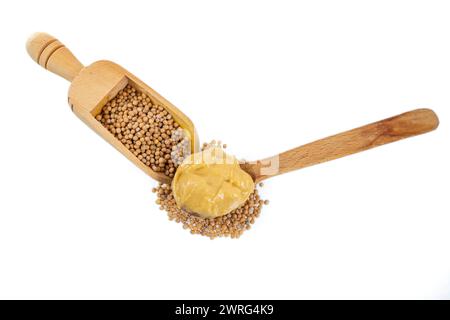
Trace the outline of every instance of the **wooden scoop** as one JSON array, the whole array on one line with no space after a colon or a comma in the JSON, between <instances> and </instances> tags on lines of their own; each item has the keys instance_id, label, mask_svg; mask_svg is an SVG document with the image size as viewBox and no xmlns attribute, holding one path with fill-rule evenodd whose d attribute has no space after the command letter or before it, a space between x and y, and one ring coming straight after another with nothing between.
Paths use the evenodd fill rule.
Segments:
<instances>
[{"instance_id":1,"label":"wooden scoop","mask_svg":"<svg viewBox=\"0 0 450 320\"><path fill-rule=\"evenodd\" d=\"M329 137L307 144L260 161L242 163L241 168L251 175L256 183L271 177L299 169L339 158L399 140L410 137L429 132L437 128L439 124L438 118L432 110L428 109L418 109L383 120Z\"/></svg>"},{"instance_id":2,"label":"wooden scoop","mask_svg":"<svg viewBox=\"0 0 450 320\"><path fill-rule=\"evenodd\" d=\"M148 95L153 102L164 107L185 131L191 141L191 152L197 152L199 148L198 138L192 121L176 107L128 71L113 62L102 60L85 67L74 56L61 42L52 36L45 33L36 33L30 37L26 46L29 54L33 60L46 69L62 77L71 82L68 97L69 104L75 114L90 127L131 161L151 177L161 182L169 182L170 178L162 173L154 171L143 163L105 128L95 117L99 114L103 106L128 84L132 85L136 89Z\"/></svg>"}]
</instances>

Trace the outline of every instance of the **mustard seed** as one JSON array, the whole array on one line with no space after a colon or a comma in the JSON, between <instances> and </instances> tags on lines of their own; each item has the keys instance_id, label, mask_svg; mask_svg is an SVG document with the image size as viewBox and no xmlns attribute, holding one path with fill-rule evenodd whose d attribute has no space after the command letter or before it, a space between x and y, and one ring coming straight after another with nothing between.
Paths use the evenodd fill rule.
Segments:
<instances>
[{"instance_id":1,"label":"mustard seed","mask_svg":"<svg viewBox=\"0 0 450 320\"><path fill-rule=\"evenodd\" d=\"M253 224L260 213L261 208L258 204L260 199L256 189L250 196L246 203L239 208L224 216L212 219L205 219L200 217L195 214L179 208L174 199L170 185L160 184L157 188L157 195L160 207L167 212L168 218L182 224L184 229L189 229L192 234L199 234L213 239L217 237L225 237L238 238L242 235L244 231L250 229L250 224Z\"/></svg>"},{"instance_id":2,"label":"mustard seed","mask_svg":"<svg viewBox=\"0 0 450 320\"><path fill-rule=\"evenodd\" d=\"M251 229L251 225L255 223L256 218L260 216L263 204L268 204L268 200L261 199L256 188L244 204L226 215L211 219L201 217L193 213L178 207L174 198L171 186L168 184L160 184L154 189L158 200L157 204L166 211L169 220L182 224L183 229L189 229L191 234L198 234L209 237L211 239L222 237L238 238L242 235L244 231ZM221 143L213 140L211 143L203 143L202 150L212 147L217 147Z\"/></svg>"},{"instance_id":3,"label":"mustard seed","mask_svg":"<svg viewBox=\"0 0 450 320\"><path fill-rule=\"evenodd\" d=\"M178 166L190 152L190 143L179 124L175 122L172 116L164 107L153 102L150 97L131 86L132 85L128 85L103 107L101 111L95 118L117 138L123 144L143 163L154 171L163 173L170 177L173 177ZM180 147L180 145L187 143L186 146Z\"/></svg>"}]
</instances>

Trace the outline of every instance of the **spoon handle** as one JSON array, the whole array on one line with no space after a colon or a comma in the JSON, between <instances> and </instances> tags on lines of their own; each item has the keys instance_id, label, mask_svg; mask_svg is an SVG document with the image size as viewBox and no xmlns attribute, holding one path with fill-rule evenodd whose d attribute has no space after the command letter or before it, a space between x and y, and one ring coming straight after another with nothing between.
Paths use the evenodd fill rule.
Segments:
<instances>
[{"instance_id":1,"label":"spoon handle","mask_svg":"<svg viewBox=\"0 0 450 320\"><path fill-rule=\"evenodd\" d=\"M32 59L44 68L64 78L69 81L72 81L84 67L72 53L69 49L64 46L57 38L45 33L34 33L28 40L26 46L28 53Z\"/></svg>"},{"instance_id":2,"label":"spoon handle","mask_svg":"<svg viewBox=\"0 0 450 320\"><path fill-rule=\"evenodd\" d=\"M243 169L249 173L253 177L256 182L278 175L299 169L339 158L399 140L432 131L438 127L439 121L435 113L429 109L417 109L386 119L316 141L290 150L269 158L253 163L242 164Z\"/></svg>"}]
</instances>

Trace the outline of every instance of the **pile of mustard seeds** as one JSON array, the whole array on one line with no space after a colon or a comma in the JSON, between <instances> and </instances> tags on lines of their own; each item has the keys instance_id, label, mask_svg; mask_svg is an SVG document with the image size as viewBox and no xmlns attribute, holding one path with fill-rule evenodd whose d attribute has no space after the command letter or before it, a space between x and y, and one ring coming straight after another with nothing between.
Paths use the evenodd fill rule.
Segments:
<instances>
[{"instance_id":1,"label":"pile of mustard seeds","mask_svg":"<svg viewBox=\"0 0 450 320\"><path fill-rule=\"evenodd\" d=\"M127 85L124 89L120 90L117 95L104 106L96 119L142 162L154 171L163 173L173 179L177 168L190 153L190 141L181 127L164 107L153 102L149 96L137 90L132 85ZM243 205L226 215L212 219L203 218L195 214L179 208L176 204L170 184L160 184L152 190L157 196L156 202L162 210L166 211L169 219L183 224L183 228L190 230L192 234L198 234L212 238L223 237L239 238L245 230L250 229L255 220L260 215L263 204L268 204L268 200L261 199L256 188ZM214 147L227 148L226 144L214 141L203 144L202 150Z\"/></svg>"},{"instance_id":2,"label":"pile of mustard seeds","mask_svg":"<svg viewBox=\"0 0 450 320\"><path fill-rule=\"evenodd\" d=\"M160 172L169 177L173 177L178 166L182 161L186 155L190 154L190 142L184 131L171 115L164 107L153 102L148 95L139 91L129 84L103 107L101 111L95 118L105 127L120 141L142 162L156 172Z\"/></svg>"},{"instance_id":3,"label":"pile of mustard seeds","mask_svg":"<svg viewBox=\"0 0 450 320\"><path fill-rule=\"evenodd\" d=\"M212 238L223 237L239 238L245 231L250 229L255 220L260 216L263 205L267 205L269 201L260 199L257 187L242 206L223 216L209 219L201 217L178 207L174 198L171 186L168 184L159 183L157 187L152 189L152 192L156 193L157 198L156 203L161 210L166 210L169 220L182 224L184 229L189 229L192 234L198 234ZM203 144L202 151L208 148L215 147L219 147L226 148L226 144L213 140L212 142ZM264 183L260 182L258 187L262 187Z\"/></svg>"},{"instance_id":4,"label":"pile of mustard seeds","mask_svg":"<svg viewBox=\"0 0 450 320\"><path fill-rule=\"evenodd\" d=\"M152 190L157 196L156 204L160 205L160 209L166 211L169 219L178 223L182 223L184 229L189 229L192 234L198 234L209 237L213 239L217 237L225 237L238 238L242 235L244 231L249 230L251 226L260 215L263 205L269 202L261 199L256 188L245 203L240 207L229 213L223 216L211 219L200 217L194 213L191 213L178 207L173 196L171 186L167 184L160 184Z\"/></svg>"}]
</instances>

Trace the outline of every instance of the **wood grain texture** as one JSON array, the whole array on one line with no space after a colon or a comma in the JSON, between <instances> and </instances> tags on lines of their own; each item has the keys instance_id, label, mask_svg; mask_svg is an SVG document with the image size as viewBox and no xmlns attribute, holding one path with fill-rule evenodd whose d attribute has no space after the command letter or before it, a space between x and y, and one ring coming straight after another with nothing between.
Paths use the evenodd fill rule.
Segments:
<instances>
[{"instance_id":1,"label":"wood grain texture","mask_svg":"<svg viewBox=\"0 0 450 320\"><path fill-rule=\"evenodd\" d=\"M73 54L58 40L49 34L43 33L35 33L27 41L26 47L29 54L33 60L46 69L64 78L69 81L73 80L83 68L83 66Z\"/></svg>"},{"instance_id":2,"label":"wood grain texture","mask_svg":"<svg viewBox=\"0 0 450 320\"><path fill-rule=\"evenodd\" d=\"M419 109L408 112L348 131L313 142L293 149L272 157L252 163L244 163L240 166L251 175L256 182L278 175L292 171L339 158L386 144L434 130L438 127L439 121L435 113L429 109Z\"/></svg>"},{"instance_id":3,"label":"wood grain texture","mask_svg":"<svg viewBox=\"0 0 450 320\"><path fill-rule=\"evenodd\" d=\"M138 167L151 177L160 182L170 182L170 178L159 172L155 172L143 163L104 127L95 117L101 110L103 106L128 84L133 86L140 91L146 93L154 103L161 105L167 110L191 138L191 152L197 152L199 148L198 137L193 123L184 113L135 76L117 64L105 60L97 61L85 68L64 45L52 36L44 33L36 33L27 41L27 50L33 60L48 70L53 72L72 82L69 90L68 101L72 110L81 120Z\"/></svg>"},{"instance_id":4,"label":"wood grain texture","mask_svg":"<svg viewBox=\"0 0 450 320\"><path fill-rule=\"evenodd\" d=\"M154 171L143 163L105 128L95 117L101 110L103 106L128 84L133 86L140 91L146 93L154 103L164 106L172 115L173 117L180 125L191 137L191 152L197 152L199 148L198 137L194 126L191 120L177 108L151 88L132 74L120 66L110 61L103 60L98 61L83 69L80 73L73 81L69 90L69 103L74 113L86 124L116 149L148 175L159 182L169 183L171 179L163 174Z\"/></svg>"}]
</instances>

